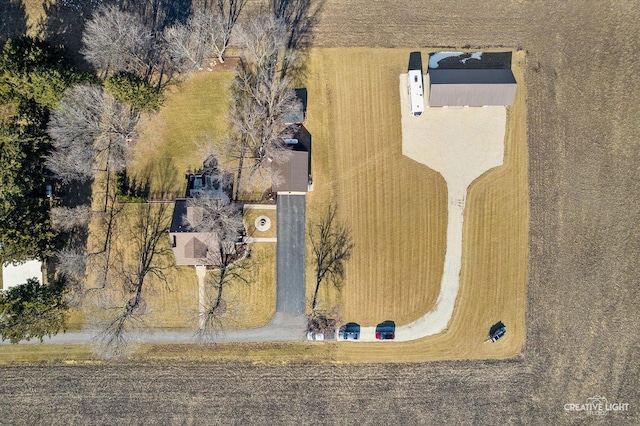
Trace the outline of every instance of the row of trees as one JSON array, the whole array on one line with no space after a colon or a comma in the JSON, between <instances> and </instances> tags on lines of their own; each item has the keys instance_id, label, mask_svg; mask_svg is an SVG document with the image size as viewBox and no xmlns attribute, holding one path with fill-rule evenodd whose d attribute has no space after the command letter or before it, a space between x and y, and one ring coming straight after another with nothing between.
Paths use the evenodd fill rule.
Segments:
<instances>
[{"instance_id":1,"label":"row of trees","mask_svg":"<svg viewBox=\"0 0 640 426\"><path fill-rule=\"evenodd\" d=\"M229 45L233 29L247 0L220 0L211 6L207 4L197 10L184 22L176 21L170 24L168 18L159 22L157 18L151 18L147 10L135 4L108 5L99 7L87 24L82 38L83 46L81 52L89 63L104 77L122 72L132 73L160 88L172 81L177 73L183 73L202 68L205 62L214 57L220 62L224 62L226 52Z\"/></svg>"},{"instance_id":2,"label":"row of trees","mask_svg":"<svg viewBox=\"0 0 640 426\"><path fill-rule=\"evenodd\" d=\"M231 89L232 97L229 117L230 127L229 135L221 140L213 143L210 148L219 157L236 165L234 200L239 199L242 191L258 190L263 191L279 178L270 166L272 162L286 161L290 151L286 147L285 140L295 134L296 128L288 125L286 118L301 115L302 105L293 88L294 75L293 70L300 66L302 56L295 50L287 46L287 27L285 21L271 15L253 19L238 28L236 33L241 47L241 59Z\"/></svg>"},{"instance_id":3,"label":"row of trees","mask_svg":"<svg viewBox=\"0 0 640 426\"><path fill-rule=\"evenodd\" d=\"M0 160L3 166L0 170L0 258L3 262L17 262L33 258L43 259L52 255L55 250L55 233L48 218L48 201L45 197L45 187L48 174L44 163L51 146L46 130L51 110L55 107L66 89L81 82L92 81L92 76L76 71L63 51L37 39L26 37L18 39L10 39L4 45L0 58Z\"/></svg>"},{"instance_id":4,"label":"row of trees","mask_svg":"<svg viewBox=\"0 0 640 426\"><path fill-rule=\"evenodd\" d=\"M52 183L50 171L45 166L46 159L51 149L51 141L46 132L51 113L70 86L94 81L94 77L76 70L63 50L56 48L41 40L29 37L10 39L4 44L0 60L0 176L0 262L19 262L35 258L44 260L53 256L59 242L57 230L69 225L64 214L54 214L51 221L49 217L50 200L47 196L46 185ZM0 294L0 335L14 344L23 339L40 338L52 335L65 328L67 306L65 285L57 280L47 286L31 279L26 282ZM84 216L78 211L73 211L74 216Z\"/></svg>"}]
</instances>

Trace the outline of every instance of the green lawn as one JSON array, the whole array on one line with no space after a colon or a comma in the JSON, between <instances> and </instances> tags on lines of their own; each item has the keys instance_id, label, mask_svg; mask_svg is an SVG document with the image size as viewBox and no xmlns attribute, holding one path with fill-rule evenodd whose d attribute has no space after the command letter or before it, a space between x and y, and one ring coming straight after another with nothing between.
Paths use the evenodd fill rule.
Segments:
<instances>
[{"instance_id":1,"label":"green lawn","mask_svg":"<svg viewBox=\"0 0 640 426\"><path fill-rule=\"evenodd\" d=\"M159 113L144 118L140 125L140 138L135 149L132 163L129 169L130 176L140 181L149 180L151 197L155 199L164 188L178 197L184 193L185 187L184 175L187 169L194 170L201 166L203 158L198 153L198 146L207 135L217 139L227 131L227 117L229 105L229 86L234 75L231 71L199 72L177 86L167 91L165 102Z\"/></svg>"}]
</instances>

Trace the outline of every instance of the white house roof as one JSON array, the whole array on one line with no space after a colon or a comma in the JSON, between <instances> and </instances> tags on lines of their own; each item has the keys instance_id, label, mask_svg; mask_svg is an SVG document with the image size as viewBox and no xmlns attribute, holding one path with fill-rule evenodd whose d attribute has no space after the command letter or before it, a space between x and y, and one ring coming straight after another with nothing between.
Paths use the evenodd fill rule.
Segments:
<instances>
[{"instance_id":1,"label":"white house roof","mask_svg":"<svg viewBox=\"0 0 640 426\"><path fill-rule=\"evenodd\" d=\"M26 283L28 278L36 278L39 282L43 283L42 268L42 263L37 260L31 260L18 265L4 264L2 269L3 289L6 290L18 285Z\"/></svg>"}]
</instances>

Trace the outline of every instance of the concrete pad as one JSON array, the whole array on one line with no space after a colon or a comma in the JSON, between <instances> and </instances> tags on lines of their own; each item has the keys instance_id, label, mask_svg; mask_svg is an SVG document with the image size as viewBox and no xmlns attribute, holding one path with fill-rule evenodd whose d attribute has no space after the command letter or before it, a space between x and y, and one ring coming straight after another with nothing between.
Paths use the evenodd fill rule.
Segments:
<instances>
[{"instance_id":1,"label":"concrete pad","mask_svg":"<svg viewBox=\"0 0 640 426\"><path fill-rule=\"evenodd\" d=\"M489 169L502 165L506 124L506 108L502 106L476 107L427 107L421 116L414 116L410 113L406 74L400 74L400 93L402 118L403 154L442 174L450 187L453 183L460 188L465 188L474 180ZM424 76L425 96L428 100L429 74Z\"/></svg>"}]
</instances>

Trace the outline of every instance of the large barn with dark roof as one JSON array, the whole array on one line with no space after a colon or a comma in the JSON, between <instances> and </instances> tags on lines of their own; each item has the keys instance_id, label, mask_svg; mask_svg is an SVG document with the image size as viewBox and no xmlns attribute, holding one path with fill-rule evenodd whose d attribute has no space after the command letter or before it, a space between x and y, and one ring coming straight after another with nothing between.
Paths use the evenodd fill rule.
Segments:
<instances>
[{"instance_id":1,"label":"large barn with dark roof","mask_svg":"<svg viewBox=\"0 0 640 426\"><path fill-rule=\"evenodd\" d=\"M505 56L505 53L477 53L475 57L470 52L459 56L453 56L428 69L428 106L433 107L462 106L478 107L485 106L510 106L514 101L517 85L514 75L510 68L510 55L506 58L505 63L495 63L494 58Z\"/></svg>"}]
</instances>

